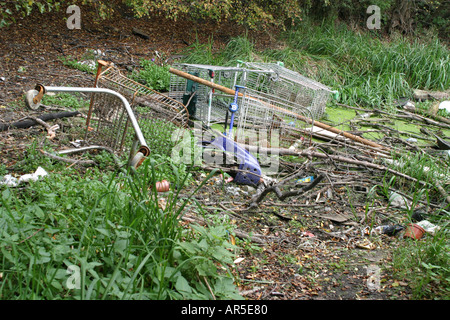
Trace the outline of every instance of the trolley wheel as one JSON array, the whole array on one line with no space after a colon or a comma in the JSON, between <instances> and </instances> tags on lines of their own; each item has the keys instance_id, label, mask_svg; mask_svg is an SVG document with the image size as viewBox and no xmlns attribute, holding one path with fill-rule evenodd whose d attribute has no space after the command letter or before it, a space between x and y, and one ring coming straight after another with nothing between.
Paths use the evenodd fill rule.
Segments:
<instances>
[{"instance_id":1,"label":"trolley wheel","mask_svg":"<svg viewBox=\"0 0 450 320\"><path fill-rule=\"evenodd\" d=\"M136 169L141 165L145 158L144 154L142 152L138 152L133 158L130 162L130 166Z\"/></svg>"},{"instance_id":2,"label":"trolley wheel","mask_svg":"<svg viewBox=\"0 0 450 320\"><path fill-rule=\"evenodd\" d=\"M29 108L33 110L37 110L40 106L41 105L38 101L38 103L34 103L33 99L37 96L39 92L38 91L33 89L26 92L25 100L26 104Z\"/></svg>"}]
</instances>

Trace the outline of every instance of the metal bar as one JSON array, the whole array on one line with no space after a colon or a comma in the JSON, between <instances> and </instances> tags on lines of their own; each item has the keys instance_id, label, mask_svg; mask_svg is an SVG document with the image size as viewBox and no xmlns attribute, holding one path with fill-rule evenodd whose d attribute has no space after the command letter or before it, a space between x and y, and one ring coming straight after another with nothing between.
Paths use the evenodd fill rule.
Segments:
<instances>
[{"instance_id":1,"label":"metal bar","mask_svg":"<svg viewBox=\"0 0 450 320\"><path fill-rule=\"evenodd\" d=\"M109 89L103 88L96 88L74 87L64 87L48 86L44 86L45 92L74 92L97 93L103 93L112 95L118 97L122 102L127 112L129 118L131 122L136 133L137 138L141 146L148 148L148 146L138 124L137 120L129 103L125 97L119 93Z\"/></svg>"},{"instance_id":2,"label":"metal bar","mask_svg":"<svg viewBox=\"0 0 450 320\"><path fill-rule=\"evenodd\" d=\"M94 87L97 87L98 80L104 66L107 66L108 64L107 62L102 60L98 60L98 63L96 76L94 82ZM93 96L91 96L89 108L87 117L86 122L86 128L89 128L89 126L91 118L93 106L95 97ZM87 134L87 130L85 136L84 140L85 139L86 139Z\"/></svg>"}]
</instances>

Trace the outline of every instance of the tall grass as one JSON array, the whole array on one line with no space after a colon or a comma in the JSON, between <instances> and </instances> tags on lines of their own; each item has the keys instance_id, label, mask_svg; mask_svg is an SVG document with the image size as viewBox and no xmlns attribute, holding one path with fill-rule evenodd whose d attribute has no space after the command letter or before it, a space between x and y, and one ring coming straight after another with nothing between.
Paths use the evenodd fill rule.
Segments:
<instances>
[{"instance_id":1,"label":"tall grass","mask_svg":"<svg viewBox=\"0 0 450 320\"><path fill-rule=\"evenodd\" d=\"M213 38L210 38L207 43L200 43L198 39L186 50L186 58L182 61L185 63L192 63L225 66L236 66L239 61L252 61L256 53L253 42L246 36L239 36L241 37L232 38L227 44L223 50L215 50Z\"/></svg>"},{"instance_id":2,"label":"tall grass","mask_svg":"<svg viewBox=\"0 0 450 320\"><path fill-rule=\"evenodd\" d=\"M402 97L411 97L413 89L447 90L450 86L450 57L448 48L436 38L431 40L413 40L396 35L389 39L379 39L368 33L350 31L345 25L323 23L319 26L307 21L295 29L287 32L282 36L287 45L283 52L288 53L287 65L303 73L309 74L316 79L340 91L342 95L343 102L348 104L359 103L369 106L378 106L391 103L395 99ZM298 65L292 57L301 56L307 57L312 61L307 64ZM281 53L267 52L269 56L279 58ZM315 68L317 72L311 73L309 68Z\"/></svg>"},{"instance_id":3,"label":"tall grass","mask_svg":"<svg viewBox=\"0 0 450 320\"><path fill-rule=\"evenodd\" d=\"M280 36L285 46L281 49L267 49L263 51L256 51L254 43L246 35L231 39L223 50L215 50L212 37L207 43L196 42L186 50L187 57L184 62L230 66L235 66L237 61L283 61L286 67L301 73L340 91L341 102L352 105L359 104L369 107L392 105L393 101L402 97L411 97L414 89L447 90L450 86L450 55L447 47L437 37L424 40L405 38L397 34L388 39L375 36L371 33L360 31L353 31L343 24L324 23L318 24L305 20L294 29L285 32Z\"/></svg>"}]
</instances>

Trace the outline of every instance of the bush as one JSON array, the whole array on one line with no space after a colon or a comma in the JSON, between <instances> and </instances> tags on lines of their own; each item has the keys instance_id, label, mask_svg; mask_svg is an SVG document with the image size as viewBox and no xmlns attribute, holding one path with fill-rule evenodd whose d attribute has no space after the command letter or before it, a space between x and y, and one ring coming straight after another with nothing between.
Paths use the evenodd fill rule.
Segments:
<instances>
[{"instance_id":1,"label":"bush","mask_svg":"<svg viewBox=\"0 0 450 320\"><path fill-rule=\"evenodd\" d=\"M288 23L292 24L299 21L301 10L299 1L291 0L286 0L282 1L278 0L258 0L254 1L236 0L210 1L211 0L189 1L170 0L162 1L138 0L127 0L126 2L133 10L138 17L141 17L156 13L170 19L176 20L180 18L187 18L195 21L208 20L219 22L228 20L252 29L263 28L269 25L283 26Z\"/></svg>"}]
</instances>

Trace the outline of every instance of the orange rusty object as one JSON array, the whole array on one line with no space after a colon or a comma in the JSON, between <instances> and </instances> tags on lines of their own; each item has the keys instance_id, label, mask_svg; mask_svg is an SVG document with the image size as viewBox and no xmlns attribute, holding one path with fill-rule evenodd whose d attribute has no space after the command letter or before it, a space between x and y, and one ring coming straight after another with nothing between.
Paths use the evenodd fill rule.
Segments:
<instances>
[{"instance_id":1,"label":"orange rusty object","mask_svg":"<svg viewBox=\"0 0 450 320\"><path fill-rule=\"evenodd\" d=\"M170 187L170 185L169 181L165 180L160 181L156 182L156 188L157 192L165 192L169 191Z\"/></svg>"}]
</instances>

